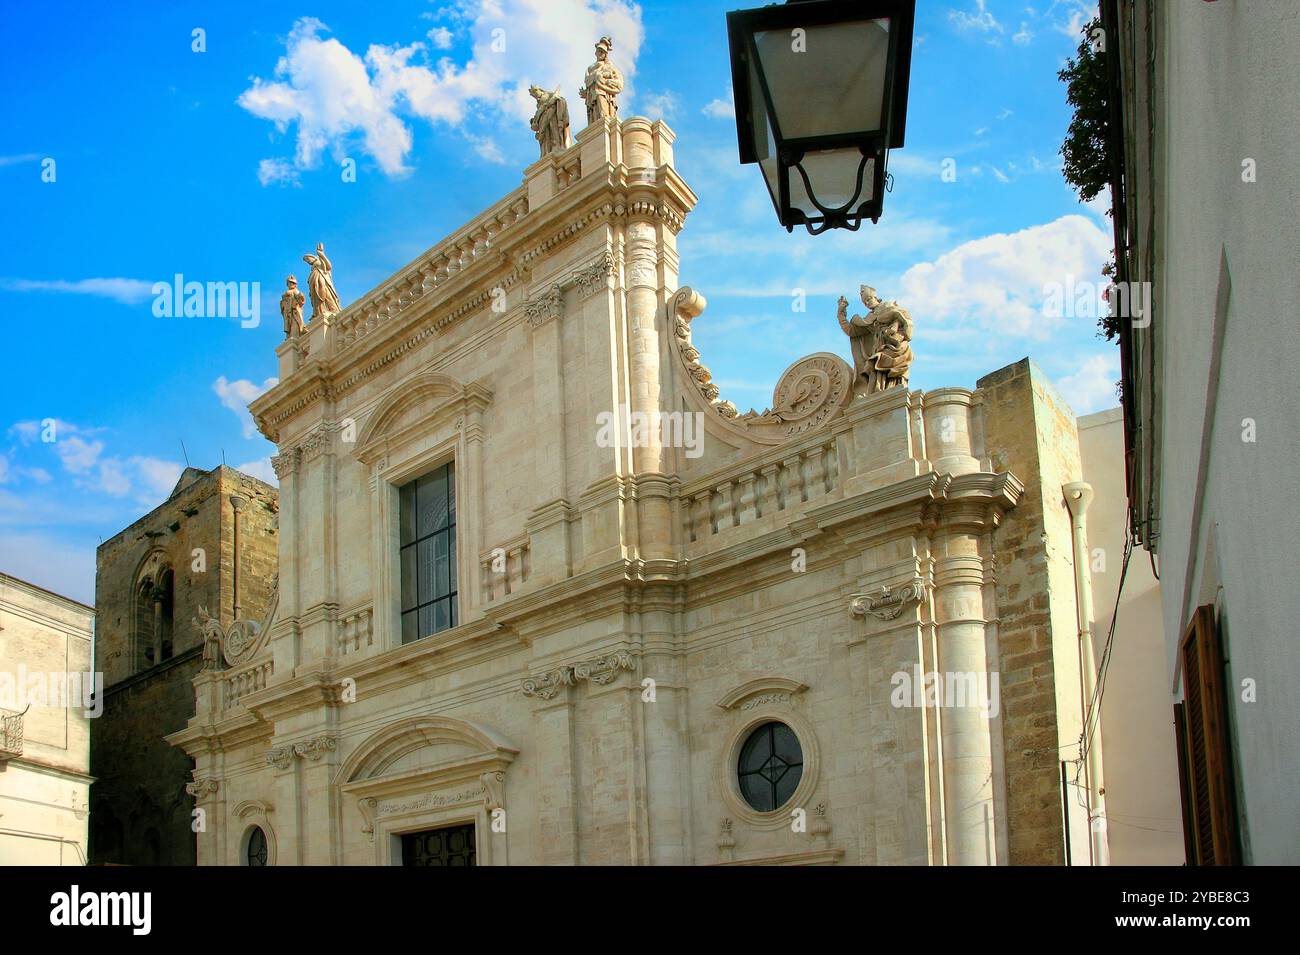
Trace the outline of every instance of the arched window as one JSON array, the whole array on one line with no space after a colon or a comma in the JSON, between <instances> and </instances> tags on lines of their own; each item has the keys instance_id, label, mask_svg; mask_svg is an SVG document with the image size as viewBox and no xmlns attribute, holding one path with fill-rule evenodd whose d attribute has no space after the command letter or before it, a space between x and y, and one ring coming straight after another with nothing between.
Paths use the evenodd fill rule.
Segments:
<instances>
[{"instance_id":1,"label":"arched window","mask_svg":"<svg viewBox=\"0 0 1300 955\"><path fill-rule=\"evenodd\" d=\"M138 669L146 669L173 657L174 575L170 567L164 567L144 577L137 586L135 596L134 629L135 658Z\"/></svg>"},{"instance_id":2,"label":"arched window","mask_svg":"<svg viewBox=\"0 0 1300 955\"><path fill-rule=\"evenodd\" d=\"M156 656L153 639L153 593L154 589L152 577L145 577L136 588L134 618L134 660L136 668L144 669L154 664Z\"/></svg>"},{"instance_id":3,"label":"arched window","mask_svg":"<svg viewBox=\"0 0 1300 955\"><path fill-rule=\"evenodd\" d=\"M161 573L155 598L160 605L157 617L158 624L157 645L159 649L159 662L171 659L173 652L174 574L169 567Z\"/></svg>"},{"instance_id":4,"label":"arched window","mask_svg":"<svg viewBox=\"0 0 1300 955\"><path fill-rule=\"evenodd\" d=\"M268 865L268 846L266 834L260 826L252 826L247 833L245 843L244 864L250 867L262 867Z\"/></svg>"}]
</instances>

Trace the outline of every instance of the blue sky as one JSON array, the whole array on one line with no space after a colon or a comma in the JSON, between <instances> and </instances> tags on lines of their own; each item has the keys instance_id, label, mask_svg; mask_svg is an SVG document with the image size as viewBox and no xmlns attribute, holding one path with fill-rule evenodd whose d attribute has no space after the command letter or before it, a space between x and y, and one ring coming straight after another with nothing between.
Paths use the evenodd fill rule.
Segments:
<instances>
[{"instance_id":1,"label":"blue sky","mask_svg":"<svg viewBox=\"0 0 1300 955\"><path fill-rule=\"evenodd\" d=\"M1056 72L1073 52L1088 3L919 0L906 145L890 157L895 183L878 225L814 238L780 229L756 169L737 164L724 13L738 4L683 0L476 0L472 2L120 4L96 15L90 30L81 5L55 1L9 10L0 40L0 78L11 95L0 131L0 315L7 344L0 384L0 570L91 602L95 546L164 500L185 461L207 469L223 460L272 481L270 444L255 433L243 406L274 381L281 330L276 302L288 271L307 276L300 256L325 241L343 303L354 300L519 183L536 156L526 85L562 86L572 106L596 37L613 36L613 60L630 78L620 113L664 118L677 132L676 165L701 198L679 239L682 278L710 300L693 336L722 391L743 410L766 407L781 370L813 350L850 354L835 319L835 299L867 283L910 308L917 325L912 387L969 386L987 372L1029 354L1054 378L1078 414L1115 405L1116 349L1096 338L1095 295L1065 317L1043 314L1044 288L1098 283L1110 236L1103 200L1082 206L1061 177L1058 151L1070 116ZM262 283L261 324L248 329L237 319L156 317L151 285L179 273L188 280ZM356 182L342 181L345 159L356 161ZM54 442L40 440L47 420L57 421Z\"/></svg>"}]
</instances>

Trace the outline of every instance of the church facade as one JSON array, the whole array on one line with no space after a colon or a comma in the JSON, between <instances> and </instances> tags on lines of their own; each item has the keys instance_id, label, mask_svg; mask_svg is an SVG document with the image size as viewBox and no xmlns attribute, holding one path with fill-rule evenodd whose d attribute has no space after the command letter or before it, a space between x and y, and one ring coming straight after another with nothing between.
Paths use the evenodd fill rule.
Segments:
<instances>
[{"instance_id":1,"label":"church facade","mask_svg":"<svg viewBox=\"0 0 1300 955\"><path fill-rule=\"evenodd\" d=\"M909 390L911 317L863 291L867 308L891 310L874 353L794 355L766 412L741 414L721 396L690 337L708 291L679 287L676 237L697 199L673 167L673 133L664 123L597 113L569 147L566 132L526 171L524 184L355 303L319 313L279 348L280 383L250 407L261 431L279 447L279 588L267 626L242 632L195 677L196 716L169 740L195 759L199 864L1051 864L1098 854L1099 779L1062 755L1079 742L1086 693L1065 486L1081 478L1075 417L1028 360L990 374L974 389ZM885 347L894 358L873 377L857 366Z\"/></svg>"}]
</instances>

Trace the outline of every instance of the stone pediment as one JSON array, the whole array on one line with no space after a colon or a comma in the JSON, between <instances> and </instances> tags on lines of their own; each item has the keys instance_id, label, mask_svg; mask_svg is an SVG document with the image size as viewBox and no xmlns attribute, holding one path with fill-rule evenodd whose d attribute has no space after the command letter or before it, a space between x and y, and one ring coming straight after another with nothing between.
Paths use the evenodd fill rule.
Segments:
<instances>
[{"instance_id":1,"label":"stone pediment","mask_svg":"<svg viewBox=\"0 0 1300 955\"><path fill-rule=\"evenodd\" d=\"M390 447L399 446L415 432L423 433L442 421L462 416L471 410L484 408L492 401L492 391L474 381L464 385L448 375L434 372L425 372L391 389L369 415L359 435L355 455L361 461L368 464L384 456Z\"/></svg>"},{"instance_id":2,"label":"stone pediment","mask_svg":"<svg viewBox=\"0 0 1300 955\"><path fill-rule=\"evenodd\" d=\"M518 748L490 729L469 721L437 716L420 716L402 719L383 728L357 747L339 772L338 779L345 784L407 777L412 774L459 775L457 771L479 766L503 769L519 752Z\"/></svg>"}]
</instances>

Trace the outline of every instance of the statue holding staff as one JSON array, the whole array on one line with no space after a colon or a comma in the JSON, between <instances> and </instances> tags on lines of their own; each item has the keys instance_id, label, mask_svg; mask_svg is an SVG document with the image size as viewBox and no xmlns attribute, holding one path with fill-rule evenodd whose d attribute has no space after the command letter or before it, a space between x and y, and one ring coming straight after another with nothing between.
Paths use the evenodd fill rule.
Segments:
<instances>
[{"instance_id":1,"label":"statue holding staff","mask_svg":"<svg viewBox=\"0 0 1300 955\"><path fill-rule=\"evenodd\" d=\"M318 243L315 255L307 254L302 257L312 268L308 280L308 287L312 308L312 320L323 318L342 311L341 305L332 280L332 264L324 252L323 243Z\"/></svg>"}]
</instances>

